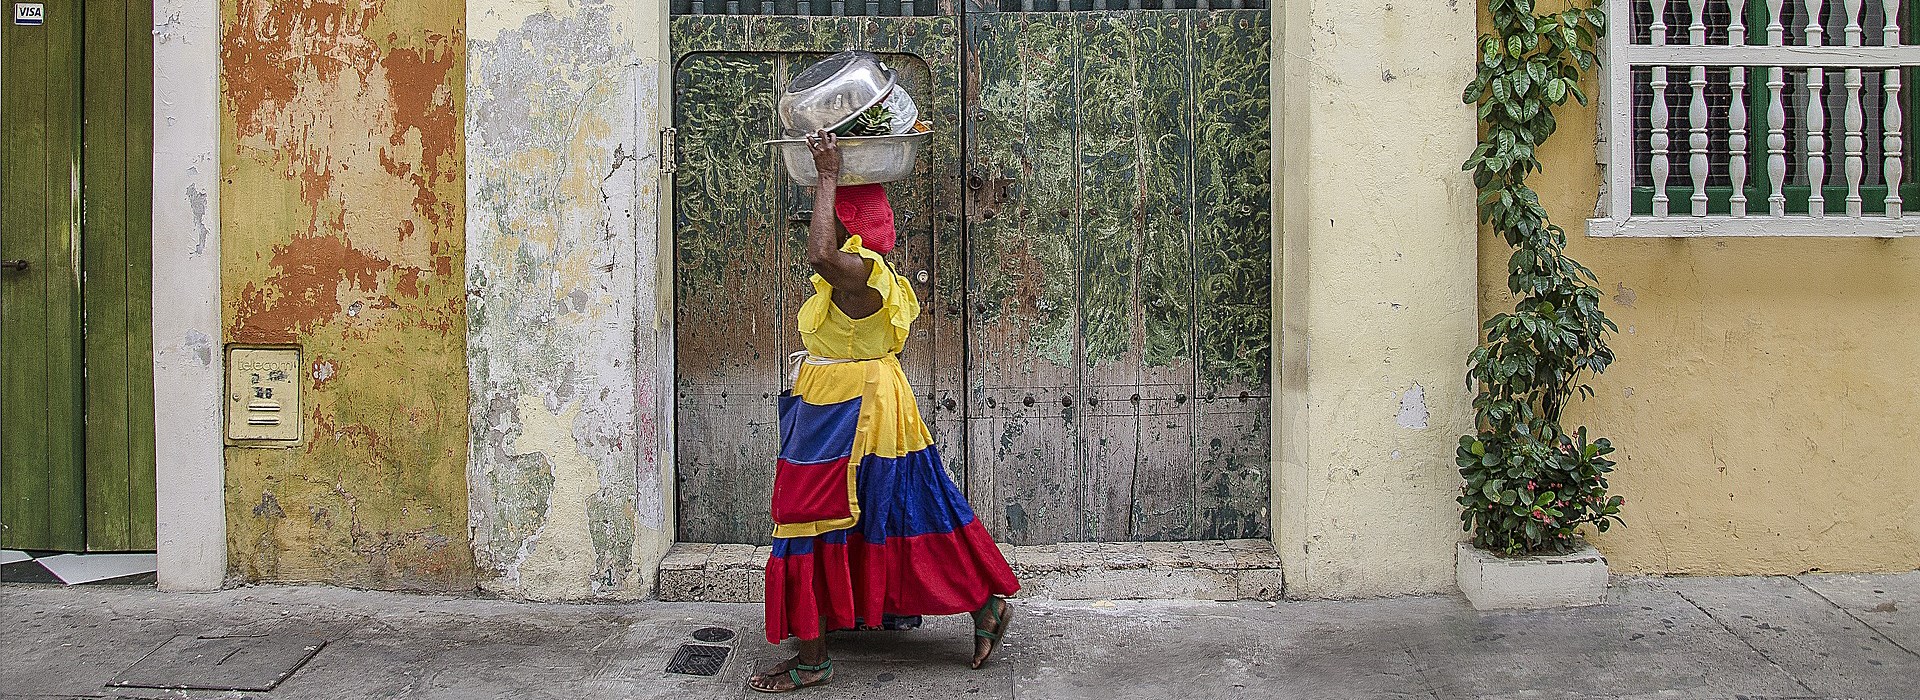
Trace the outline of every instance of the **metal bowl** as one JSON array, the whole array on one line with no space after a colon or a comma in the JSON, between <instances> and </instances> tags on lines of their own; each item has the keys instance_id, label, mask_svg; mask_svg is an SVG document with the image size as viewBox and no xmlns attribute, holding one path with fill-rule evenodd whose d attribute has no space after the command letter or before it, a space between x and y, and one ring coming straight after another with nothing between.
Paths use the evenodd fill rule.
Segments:
<instances>
[{"instance_id":1,"label":"metal bowl","mask_svg":"<svg viewBox=\"0 0 1920 700\"><path fill-rule=\"evenodd\" d=\"M809 134L821 129L832 130L850 121L856 116L886 98L897 82L897 73L885 66L873 53L850 50L835 54L807 68L796 77L778 100L776 111L783 127L792 135Z\"/></svg>"},{"instance_id":2,"label":"metal bowl","mask_svg":"<svg viewBox=\"0 0 1920 700\"><path fill-rule=\"evenodd\" d=\"M905 179L913 172L919 154L935 135L931 131L882 136L837 138L842 155L842 168L839 185L852 185L892 182ZM819 183L811 152L804 139L780 139L764 142L778 149L791 177L800 185L811 186Z\"/></svg>"}]
</instances>

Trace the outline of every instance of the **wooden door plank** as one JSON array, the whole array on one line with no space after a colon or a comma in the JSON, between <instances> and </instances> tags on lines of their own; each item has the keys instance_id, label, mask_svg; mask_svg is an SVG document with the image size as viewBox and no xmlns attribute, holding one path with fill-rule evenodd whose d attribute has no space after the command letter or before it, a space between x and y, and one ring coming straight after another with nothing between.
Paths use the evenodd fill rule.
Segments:
<instances>
[{"instance_id":1,"label":"wooden door plank","mask_svg":"<svg viewBox=\"0 0 1920 700\"><path fill-rule=\"evenodd\" d=\"M48 68L49 28L9 25L0 25L5 50L0 55L0 135L0 217L0 258L27 260L31 266L27 271L0 270L0 407L0 480L0 543L7 547L54 547L48 502L52 480L45 441L48 429L42 384L49 377L44 328L53 310L47 307L47 279L57 268L51 268L47 230L57 218L48 201L58 193L47 151L49 97L46 82L23 86L15 76L42 75Z\"/></svg>"},{"instance_id":2,"label":"wooden door plank","mask_svg":"<svg viewBox=\"0 0 1920 700\"><path fill-rule=\"evenodd\" d=\"M1147 86L1141 79L1133 12L1089 12L1070 14L1079 35L1077 85L1080 236L1077 265L1080 310L1079 325L1082 358L1078 386L1066 393L1074 400L1085 401L1104 388L1117 387L1130 394L1139 388L1144 329L1137 275L1142 256L1153 252L1140 250L1144 182L1141 171L1145 141L1140 106ZM1085 417L1077 483L1086 506L1084 531L1077 534L1091 541L1123 541L1130 538L1135 473L1141 462L1139 417L1132 402L1108 401L1103 406L1090 406Z\"/></svg>"},{"instance_id":3,"label":"wooden door plank","mask_svg":"<svg viewBox=\"0 0 1920 700\"><path fill-rule=\"evenodd\" d=\"M1006 541L1023 544L1085 538L1085 503L1077 489L1079 421L1074 407L1057 403L1076 383L1078 320L1075 250L1077 234L1074 77L1077 36L1071 15L980 15L967 17L968 225L969 293L968 398L971 491L989 528Z\"/></svg>"},{"instance_id":4,"label":"wooden door plank","mask_svg":"<svg viewBox=\"0 0 1920 700\"><path fill-rule=\"evenodd\" d=\"M7 45L0 77L6 84L0 95L0 167L4 173L0 257L29 260L28 271L0 271L0 316L5 322L0 337L0 453L0 514L7 524L0 545L24 548L78 550L85 546L81 428L79 261L74 256L78 249L79 115L81 8L74 0L45 2L49 22L42 26L0 25L0 40ZM3 76L34 76L27 80Z\"/></svg>"},{"instance_id":5,"label":"wooden door plank","mask_svg":"<svg viewBox=\"0 0 1920 700\"><path fill-rule=\"evenodd\" d=\"M84 326L86 525L89 550L123 550L131 547L132 478L128 408L132 400L128 387L130 304L130 230L127 222L131 205L127 174L127 113L130 108L127 79L124 2L86 1L82 112L82 249Z\"/></svg>"},{"instance_id":6,"label":"wooden door plank","mask_svg":"<svg viewBox=\"0 0 1920 700\"><path fill-rule=\"evenodd\" d=\"M743 473L770 473L778 443L758 427L773 423L773 396L783 376L785 334L791 334L780 285L767 282L792 276L782 265L785 222L778 221L774 198L767 196L766 178L774 157L760 142L775 135L771 101L775 67L769 57L740 54L702 53L681 59L675 74L675 105L681 155L675 187L676 380L679 403L678 455L679 537L688 541L765 543L769 536L770 478L741 478Z\"/></svg>"},{"instance_id":7,"label":"wooden door plank","mask_svg":"<svg viewBox=\"0 0 1920 700\"><path fill-rule=\"evenodd\" d=\"M1142 208L1138 272L1141 382L1138 403L1142 450L1135 478L1131 540L1191 540L1193 494L1197 481L1192 396L1196 394L1195 335L1196 298L1193 280L1192 188L1193 184L1192 76L1190 12L1140 12L1134 21L1141 48L1139 62L1142 78Z\"/></svg>"},{"instance_id":8,"label":"wooden door plank","mask_svg":"<svg viewBox=\"0 0 1920 700\"><path fill-rule=\"evenodd\" d=\"M129 472L130 513L128 549L151 550L157 546L157 473L156 469L152 345L152 237L153 67L153 2L128 1L124 31L128 48L125 74L129 98L125 124L128 199L127 224L128 265L126 353L127 357Z\"/></svg>"},{"instance_id":9,"label":"wooden door plank","mask_svg":"<svg viewBox=\"0 0 1920 700\"><path fill-rule=\"evenodd\" d=\"M961 192L958 29L956 16L903 18L870 23L866 45L877 51L915 54L930 71L925 86L908 85L924 120L932 123L935 135L910 183L924 183L929 199L923 223L931 236L925 248L927 267L902 267L913 278L922 302L922 321L931 345L913 352L929 352L931 384L914 383L917 394L925 398L922 409L947 467L964 486L967 459L963 405L965 386L964 244L960 220ZM917 271L926 268L931 281L919 283Z\"/></svg>"},{"instance_id":10,"label":"wooden door plank","mask_svg":"<svg viewBox=\"0 0 1920 700\"><path fill-rule=\"evenodd\" d=\"M1265 408L1270 399L1271 301L1269 190L1269 77L1268 14L1262 11L1198 12L1193 42L1195 109L1195 231L1197 308L1206 310L1197 316L1200 406L1195 431L1202 443L1195 531L1208 538L1265 537L1269 531L1265 514L1269 485L1269 427Z\"/></svg>"}]
</instances>

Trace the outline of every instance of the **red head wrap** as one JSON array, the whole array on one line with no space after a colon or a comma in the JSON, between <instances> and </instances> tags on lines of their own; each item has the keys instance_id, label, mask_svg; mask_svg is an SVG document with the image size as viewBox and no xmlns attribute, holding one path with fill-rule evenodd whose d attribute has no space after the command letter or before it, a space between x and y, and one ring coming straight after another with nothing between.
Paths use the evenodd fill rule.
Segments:
<instances>
[{"instance_id":1,"label":"red head wrap","mask_svg":"<svg viewBox=\"0 0 1920 700\"><path fill-rule=\"evenodd\" d=\"M883 254L889 253L895 247L896 235L894 215L884 189L881 184L865 184L838 187L834 207L837 217L850 233L861 236L864 248Z\"/></svg>"}]
</instances>

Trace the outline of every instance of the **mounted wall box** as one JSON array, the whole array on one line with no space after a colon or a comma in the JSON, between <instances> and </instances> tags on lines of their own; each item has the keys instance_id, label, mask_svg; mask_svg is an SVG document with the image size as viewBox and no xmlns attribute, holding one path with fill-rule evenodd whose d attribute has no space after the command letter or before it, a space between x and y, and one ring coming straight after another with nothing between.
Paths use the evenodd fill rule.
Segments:
<instances>
[{"instance_id":1,"label":"mounted wall box","mask_svg":"<svg viewBox=\"0 0 1920 700\"><path fill-rule=\"evenodd\" d=\"M302 436L300 390L300 356L298 347L229 347L227 355L227 439L234 444L261 446L293 446Z\"/></svg>"}]
</instances>

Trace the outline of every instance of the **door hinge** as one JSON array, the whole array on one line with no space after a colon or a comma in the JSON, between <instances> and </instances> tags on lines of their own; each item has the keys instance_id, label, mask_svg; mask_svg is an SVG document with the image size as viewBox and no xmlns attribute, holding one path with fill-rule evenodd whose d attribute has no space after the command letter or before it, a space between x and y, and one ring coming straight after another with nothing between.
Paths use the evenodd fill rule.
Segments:
<instances>
[{"instance_id":1,"label":"door hinge","mask_svg":"<svg viewBox=\"0 0 1920 700\"><path fill-rule=\"evenodd\" d=\"M660 168L662 173L674 173L677 168L676 128L669 127L662 130L660 134Z\"/></svg>"}]
</instances>

